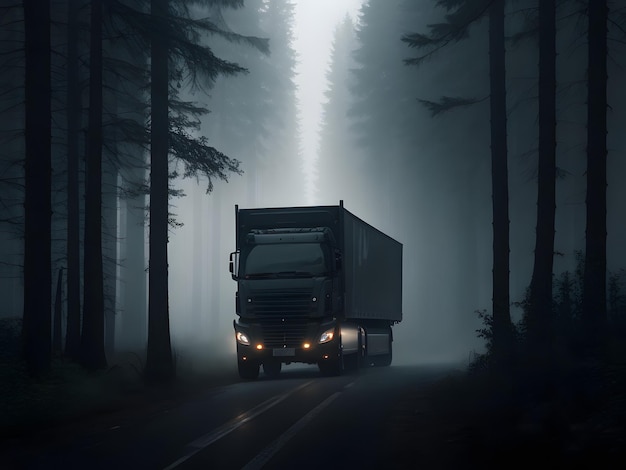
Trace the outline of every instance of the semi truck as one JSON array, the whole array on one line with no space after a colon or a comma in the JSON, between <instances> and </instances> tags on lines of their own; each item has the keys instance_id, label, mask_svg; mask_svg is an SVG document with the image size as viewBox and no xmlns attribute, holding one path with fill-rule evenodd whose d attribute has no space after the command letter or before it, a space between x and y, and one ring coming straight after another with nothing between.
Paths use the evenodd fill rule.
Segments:
<instances>
[{"instance_id":1,"label":"semi truck","mask_svg":"<svg viewBox=\"0 0 626 470\"><path fill-rule=\"evenodd\" d=\"M279 376L283 364L298 363L317 364L323 375L337 375L366 366L388 366L392 363L393 326L402 321L402 244L349 212L340 200L339 205L242 209L235 205L236 250L230 254L229 270L237 285L235 296L236 317L233 321L239 374L242 379L257 380L261 366L266 377Z\"/></svg>"}]
</instances>

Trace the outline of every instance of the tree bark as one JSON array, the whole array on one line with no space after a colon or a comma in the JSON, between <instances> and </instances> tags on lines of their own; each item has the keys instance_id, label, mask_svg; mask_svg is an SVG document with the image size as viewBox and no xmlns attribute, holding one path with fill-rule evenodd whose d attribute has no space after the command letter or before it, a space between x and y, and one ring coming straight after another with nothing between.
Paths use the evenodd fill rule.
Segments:
<instances>
[{"instance_id":1,"label":"tree bark","mask_svg":"<svg viewBox=\"0 0 626 470\"><path fill-rule=\"evenodd\" d=\"M60 268L58 274L55 298L54 314L52 352L59 357L62 353L62 296L63 288L62 290L63 276L63 268Z\"/></svg>"},{"instance_id":2,"label":"tree bark","mask_svg":"<svg viewBox=\"0 0 626 470\"><path fill-rule=\"evenodd\" d=\"M79 189L79 160L82 95L80 86L79 67L79 54L78 50L79 36L78 16L80 0L68 0L68 16L67 35L68 45L66 73L67 77L67 244L67 316L65 354L73 360L78 362L80 355L80 228Z\"/></svg>"},{"instance_id":3,"label":"tree bark","mask_svg":"<svg viewBox=\"0 0 626 470\"><path fill-rule=\"evenodd\" d=\"M592 347L598 346L605 326L607 314L606 307L606 249L607 227L606 221L607 155L607 32L608 7L605 0L589 0L588 5L589 23L588 70L587 169L585 266L583 281L583 309L582 313L585 332Z\"/></svg>"},{"instance_id":4,"label":"tree bark","mask_svg":"<svg viewBox=\"0 0 626 470\"><path fill-rule=\"evenodd\" d=\"M489 9L490 98L490 116L492 179L493 238L493 296L492 300L493 322L493 345L496 358L502 359L509 351L511 338L510 333L511 329L509 291L509 222L508 197L507 132L506 88L505 79L504 0L494 0Z\"/></svg>"},{"instance_id":5,"label":"tree bark","mask_svg":"<svg viewBox=\"0 0 626 470\"><path fill-rule=\"evenodd\" d=\"M105 329L104 337L106 354L110 356L114 353L116 340L116 326L118 302L117 281L118 277L117 272L119 255L118 250L118 209L119 205L118 190L118 164L120 160L119 143L122 137L116 125L107 125L103 137L106 142L106 152L102 167L103 189L102 213L103 227L103 279L104 301ZM107 103L106 107L114 123L119 117L117 88L121 88L120 81L113 72L102 77L109 90L115 90L104 95L103 101ZM114 41L109 47L110 53L115 54L116 45Z\"/></svg>"},{"instance_id":6,"label":"tree bark","mask_svg":"<svg viewBox=\"0 0 626 470\"><path fill-rule=\"evenodd\" d=\"M542 0L539 5L539 130L537 218L534 263L530 293L530 306L527 318L527 324L529 339L535 346L546 346L553 334L552 315L552 281L555 233L555 219L556 201L555 194L556 172L556 0Z\"/></svg>"},{"instance_id":7,"label":"tree bark","mask_svg":"<svg viewBox=\"0 0 626 470\"><path fill-rule=\"evenodd\" d=\"M86 172L85 213L84 289L84 300L81 345L81 361L85 367L92 370L106 368L107 364L104 345L104 303L102 249L102 95L102 0L92 0L91 7L89 106L89 115Z\"/></svg>"},{"instance_id":8,"label":"tree bark","mask_svg":"<svg viewBox=\"0 0 626 470\"><path fill-rule=\"evenodd\" d=\"M52 286L51 261L51 84L50 3L33 0L25 0L23 4L24 12L25 46L25 136L24 263L24 305L22 335L23 343L23 353L29 373L34 376L40 376L49 370L51 358L51 294Z\"/></svg>"},{"instance_id":9,"label":"tree bark","mask_svg":"<svg viewBox=\"0 0 626 470\"><path fill-rule=\"evenodd\" d=\"M104 304L105 328L105 351L108 356L114 353L116 341L115 337L117 310L117 278L118 256L118 230L117 217L118 213L117 170L114 163L118 158L117 151L117 140L114 134L108 146L113 153L103 164L103 238L103 283L103 287L105 295ZM110 102L110 108L115 112L115 105Z\"/></svg>"},{"instance_id":10,"label":"tree bark","mask_svg":"<svg viewBox=\"0 0 626 470\"><path fill-rule=\"evenodd\" d=\"M172 355L169 325L167 244L168 240L168 164L169 142L168 94L169 88L168 59L168 43L165 26L168 13L168 0L151 0L151 12L155 26L151 47L151 151L149 256L148 343L145 375L148 382L167 382L174 379L175 373Z\"/></svg>"}]
</instances>

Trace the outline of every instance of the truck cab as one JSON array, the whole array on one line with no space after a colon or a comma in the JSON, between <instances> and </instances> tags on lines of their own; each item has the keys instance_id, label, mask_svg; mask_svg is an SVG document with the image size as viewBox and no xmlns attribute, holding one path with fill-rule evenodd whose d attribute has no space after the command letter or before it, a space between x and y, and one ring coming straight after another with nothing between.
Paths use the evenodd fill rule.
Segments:
<instances>
[{"instance_id":1,"label":"truck cab","mask_svg":"<svg viewBox=\"0 0 626 470\"><path fill-rule=\"evenodd\" d=\"M340 309L339 278L341 267L341 256L331 231L328 227L252 230L246 236L246 242L239 251L231 254L231 274L238 283L236 298L236 311L240 320L234 322L237 344L238 363L240 375L245 378L256 378L261 363L266 374L271 376L279 374L282 363L298 362L311 363L333 362L338 356L338 340L336 314Z\"/></svg>"}]
</instances>

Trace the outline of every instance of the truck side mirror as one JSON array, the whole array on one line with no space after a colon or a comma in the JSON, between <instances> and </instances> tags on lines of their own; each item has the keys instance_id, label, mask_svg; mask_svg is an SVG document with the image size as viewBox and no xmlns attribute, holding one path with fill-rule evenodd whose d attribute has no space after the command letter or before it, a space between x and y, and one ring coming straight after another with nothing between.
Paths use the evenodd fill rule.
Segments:
<instances>
[{"instance_id":1,"label":"truck side mirror","mask_svg":"<svg viewBox=\"0 0 626 470\"><path fill-rule=\"evenodd\" d=\"M239 252L231 252L229 258L229 271L233 280L237 280L238 278L239 255Z\"/></svg>"}]
</instances>

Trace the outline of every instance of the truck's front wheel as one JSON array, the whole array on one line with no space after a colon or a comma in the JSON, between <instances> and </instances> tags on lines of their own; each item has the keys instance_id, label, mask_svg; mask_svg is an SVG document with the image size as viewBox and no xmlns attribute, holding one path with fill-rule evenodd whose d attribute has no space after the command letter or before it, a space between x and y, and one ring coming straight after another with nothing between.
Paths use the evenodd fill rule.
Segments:
<instances>
[{"instance_id":1,"label":"truck's front wheel","mask_svg":"<svg viewBox=\"0 0 626 470\"><path fill-rule=\"evenodd\" d=\"M344 368L343 363L344 358L342 352L341 343L339 343L337 351L335 357L329 357L318 362L318 366L320 371L322 375L327 376L337 376L342 374Z\"/></svg>"},{"instance_id":2,"label":"truck's front wheel","mask_svg":"<svg viewBox=\"0 0 626 470\"><path fill-rule=\"evenodd\" d=\"M264 372L268 377L272 378L276 378L280 375L282 364L281 366L281 362L277 362L275 361L273 362L264 362L263 364L263 368Z\"/></svg>"},{"instance_id":3,"label":"truck's front wheel","mask_svg":"<svg viewBox=\"0 0 626 470\"><path fill-rule=\"evenodd\" d=\"M359 334L357 342L357 351L351 354L343 356L344 370L350 373L358 373L358 372L362 365L363 359L363 355L362 340Z\"/></svg>"},{"instance_id":4,"label":"truck's front wheel","mask_svg":"<svg viewBox=\"0 0 626 470\"><path fill-rule=\"evenodd\" d=\"M335 359L331 360L326 360L318 362L318 366L320 371L322 375L327 376L336 376L341 375L342 371L342 365L340 359Z\"/></svg>"},{"instance_id":5,"label":"truck's front wheel","mask_svg":"<svg viewBox=\"0 0 626 470\"><path fill-rule=\"evenodd\" d=\"M259 372L259 364L255 362L249 361L238 361L238 371L241 378L247 380L254 380L258 378Z\"/></svg>"}]
</instances>

